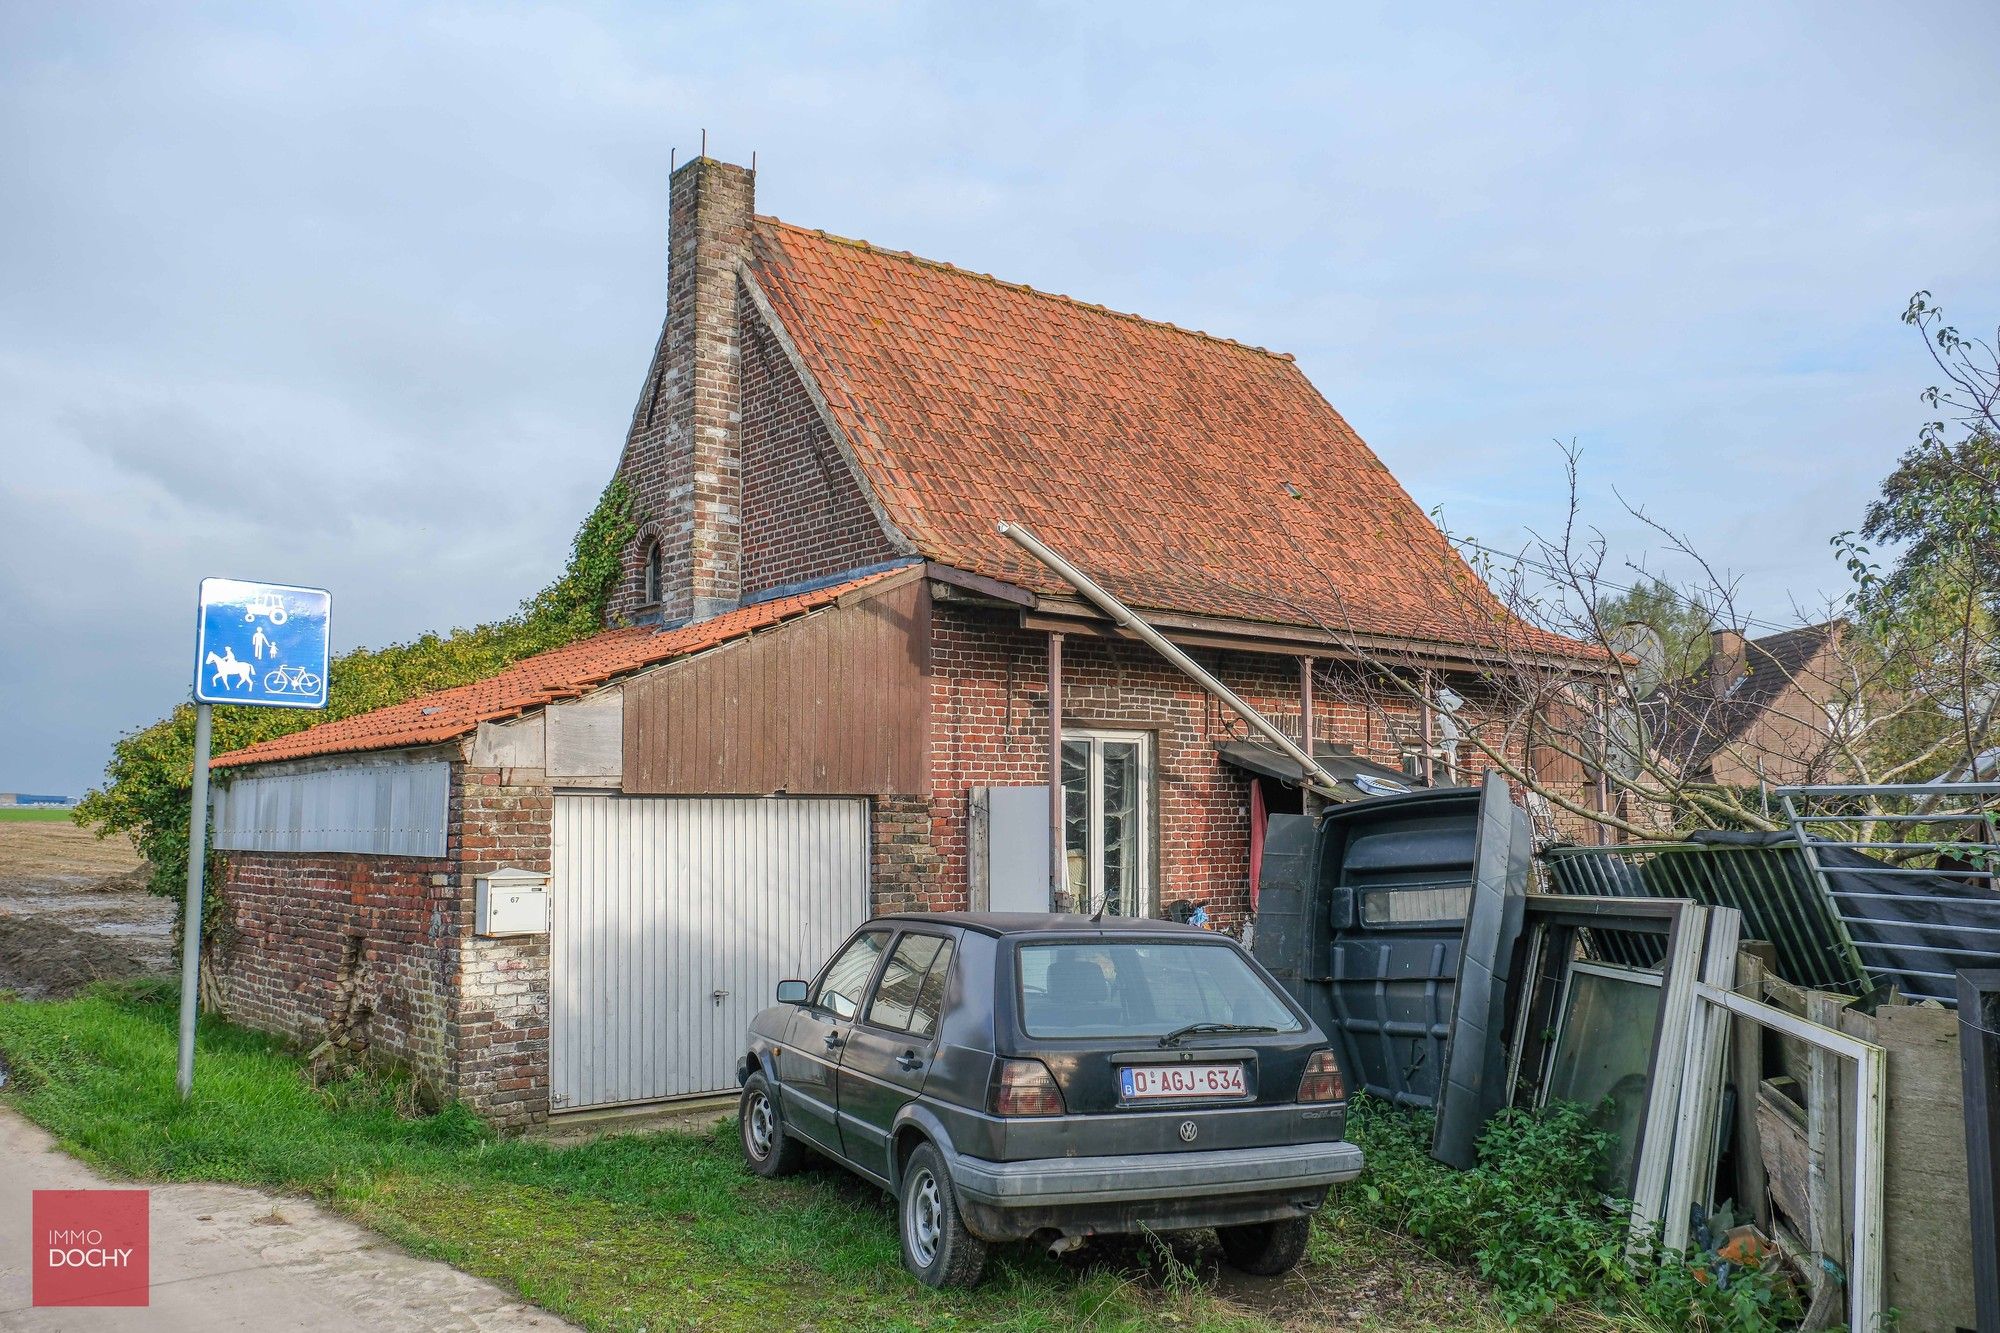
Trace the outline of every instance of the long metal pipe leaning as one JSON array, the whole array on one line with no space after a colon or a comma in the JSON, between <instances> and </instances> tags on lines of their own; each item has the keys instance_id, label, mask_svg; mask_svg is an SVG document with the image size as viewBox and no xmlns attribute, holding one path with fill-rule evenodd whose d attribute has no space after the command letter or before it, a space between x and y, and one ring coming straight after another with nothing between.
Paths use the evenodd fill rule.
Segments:
<instances>
[{"instance_id":1,"label":"long metal pipe leaning","mask_svg":"<svg viewBox=\"0 0 2000 1333\"><path fill-rule=\"evenodd\" d=\"M1004 521L998 524L998 531L1022 547L1115 621L1162 655L1300 765L1310 780L1308 784L1328 795L1337 794L1339 779L1322 766L1313 756L1129 608L1021 525Z\"/></svg>"}]
</instances>

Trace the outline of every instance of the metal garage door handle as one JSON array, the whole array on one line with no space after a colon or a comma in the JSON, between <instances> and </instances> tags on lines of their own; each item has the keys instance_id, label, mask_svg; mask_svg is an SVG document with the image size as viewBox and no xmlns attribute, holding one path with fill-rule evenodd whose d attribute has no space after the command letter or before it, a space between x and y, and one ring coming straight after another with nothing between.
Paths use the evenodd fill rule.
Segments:
<instances>
[{"instance_id":1,"label":"metal garage door handle","mask_svg":"<svg viewBox=\"0 0 2000 1333\"><path fill-rule=\"evenodd\" d=\"M718 1006L732 992L722 989L718 989L711 992L711 997L714 1003Z\"/></svg>"}]
</instances>

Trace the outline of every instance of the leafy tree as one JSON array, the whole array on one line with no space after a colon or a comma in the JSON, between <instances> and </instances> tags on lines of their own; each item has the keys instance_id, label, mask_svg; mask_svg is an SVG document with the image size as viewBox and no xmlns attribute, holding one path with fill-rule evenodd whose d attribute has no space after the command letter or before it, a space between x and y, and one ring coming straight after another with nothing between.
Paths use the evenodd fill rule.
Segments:
<instances>
[{"instance_id":1,"label":"leafy tree","mask_svg":"<svg viewBox=\"0 0 2000 1333\"><path fill-rule=\"evenodd\" d=\"M1882 729L1875 759L1914 778L1978 775L1982 756L1995 746L1996 708L2000 708L2000 361L1992 341L1966 339L1947 323L1928 293L1920 292L1910 302L1903 321L1920 331L1944 381L1923 391L1923 400L1941 415L1923 426L1917 443L1903 454L1865 514L1860 533L1843 533L1834 540L1856 582L1854 604L1868 635L1887 665L1886 682L1907 702L1896 727ZM1884 545L1894 549L1886 569L1871 557Z\"/></svg>"},{"instance_id":2,"label":"leafy tree","mask_svg":"<svg viewBox=\"0 0 2000 1333\"><path fill-rule=\"evenodd\" d=\"M1611 631L1625 624L1643 624L1658 634L1665 649L1663 679L1680 680L1693 676L1705 665L1711 650L1710 638L1715 613L1706 601L1655 577L1621 592L1598 597L1596 621Z\"/></svg>"},{"instance_id":3,"label":"leafy tree","mask_svg":"<svg viewBox=\"0 0 2000 1333\"><path fill-rule=\"evenodd\" d=\"M621 553L636 529L625 484L614 478L576 534L564 573L504 620L372 649L355 649L333 660L329 673L327 709L319 712L219 705L212 710L213 747L216 754L404 701L417 695L485 678L528 656L568 643L598 630L619 576ZM105 835L128 833L153 867L152 891L178 897L185 885L193 766L195 707L179 704L168 717L116 741L103 786L90 791L76 809L76 821Z\"/></svg>"},{"instance_id":4,"label":"leafy tree","mask_svg":"<svg viewBox=\"0 0 2000 1333\"><path fill-rule=\"evenodd\" d=\"M1938 778L1991 777L2000 766L2000 353L2000 337L1970 340L1948 325L1927 292L1915 295L1902 318L1921 334L1942 378L1921 397L1937 413L1886 479L1858 529L1833 538L1855 582L1851 592L1813 611L1795 609L1797 628L1837 625L1826 647L1793 675L1784 726L1746 729L1732 699L1692 688L1669 710L1623 653L1620 626L1639 620L1661 633L1669 678L1693 676L1706 656L1708 625L1736 621L1734 583L1684 536L1627 501L1627 514L1651 528L1695 577L1681 589L1654 579L1634 590L1612 583L1607 539L1582 516L1574 447L1568 451L1569 505L1563 521L1512 558L1484 559L1475 567L1507 612L1497 616L1487 587L1468 584L1457 615L1502 630L1478 672L1449 682L1469 706L1457 715L1455 739L1475 750L1474 767L1493 767L1546 802L1550 822L1570 819L1640 840L1693 827L1779 828L1764 787L1783 783L1911 784ZM1425 655L1352 638L1348 644L1363 671L1327 672L1324 693L1370 710L1370 727L1405 744L1428 739L1437 668ZM1507 624L1550 629L1581 646L1577 656L1554 655ZM1857 800L1857 817L1895 812L1895 799ZM1718 769L1699 743L1725 745L1734 772ZM1382 705L1384 683L1401 688L1400 711ZM1739 776L1746 767L1771 777L1749 786ZM1913 798L1924 814L1935 798Z\"/></svg>"}]
</instances>

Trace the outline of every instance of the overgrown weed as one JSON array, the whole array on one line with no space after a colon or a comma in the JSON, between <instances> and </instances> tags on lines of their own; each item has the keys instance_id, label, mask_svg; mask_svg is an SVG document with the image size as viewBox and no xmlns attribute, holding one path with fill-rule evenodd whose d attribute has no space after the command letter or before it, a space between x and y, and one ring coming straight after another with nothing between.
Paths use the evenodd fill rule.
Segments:
<instances>
[{"instance_id":1,"label":"overgrown weed","mask_svg":"<svg viewBox=\"0 0 2000 1333\"><path fill-rule=\"evenodd\" d=\"M1776 1269L1725 1263L1703 1250L1628 1260L1629 1223L1624 1205L1604 1198L1596 1183L1611 1137L1593 1127L1584 1108L1555 1105L1540 1113L1506 1110L1490 1124L1480 1142L1478 1166L1459 1172L1429 1157L1433 1117L1362 1097L1350 1104L1349 1134L1368 1156L1365 1174L1336 1195L1334 1206L1374 1225L1409 1234L1441 1258L1469 1264L1492 1286L1503 1310L1512 1319L1539 1319L1574 1305L1649 1327L1696 1330L1775 1330L1797 1320L1800 1310L1787 1277Z\"/></svg>"}]
</instances>

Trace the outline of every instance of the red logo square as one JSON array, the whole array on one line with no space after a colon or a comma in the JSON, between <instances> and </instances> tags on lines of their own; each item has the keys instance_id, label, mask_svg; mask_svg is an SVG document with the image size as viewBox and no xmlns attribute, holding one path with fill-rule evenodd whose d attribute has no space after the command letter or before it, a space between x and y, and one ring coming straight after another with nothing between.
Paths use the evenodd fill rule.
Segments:
<instances>
[{"instance_id":1,"label":"red logo square","mask_svg":"<svg viewBox=\"0 0 2000 1333\"><path fill-rule=\"evenodd\" d=\"M32 1207L32 1301L35 1306L145 1306L149 1304L149 1192L145 1190L35 1190Z\"/></svg>"}]
</instances>

